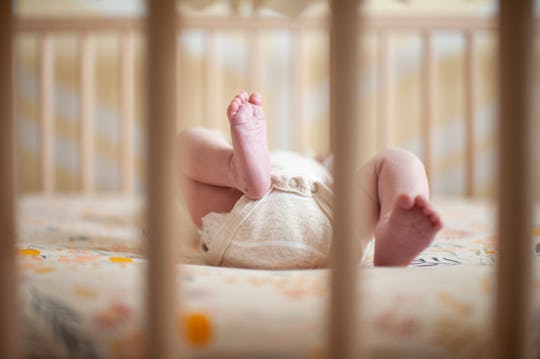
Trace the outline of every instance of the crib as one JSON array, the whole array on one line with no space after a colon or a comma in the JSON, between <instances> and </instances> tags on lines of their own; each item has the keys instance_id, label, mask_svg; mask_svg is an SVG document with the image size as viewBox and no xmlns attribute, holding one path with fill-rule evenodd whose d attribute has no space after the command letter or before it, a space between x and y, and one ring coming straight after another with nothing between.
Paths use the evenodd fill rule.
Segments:
<instances>
[{"instance_id":1,"label":"crib","mask_svg":"<svg viewBox=\"0 0 540 359\"><path fill-rule=\"evenodd\" d=\"M11 1L0 4L0 47L8 50L0 57L1 163L4 175L0 176L2 236L0 251L0 357L85 357L305 358L402 357L526 358L538 356L540 343L540 217L534 217L531 86L533 29L532 1L501 1L499 19L471 17L365 16L355 11L356 1L332 1L330 16L301 17L217 16L176 16L174 1L148 1L148 19L130 18L14 18ZM180 110L192 100L183 81L188 66L177 35L194 30L203 32L206 55L201 88L207 104L201 112L202 124L220 129L223 91L218 44L220 31L238 31L252 44L245 65L247 89L263 88L264 32L286 31L291 43L291 76L287 78L290 102L289 147L309 154L315 146L307 134L308 109L304 100L308 51L306 34L314 33L328 40L331 98L329 102L328 141L315 150L331 150L336 154L333 268L304 271L269 271L209 267L200 262L186 216L175 204L173 133L193 122ZM355 263L353 225L362 210L348 200L348 189L353 187L350 163L360 162L374 151L391 145L395 98L390 37L400 31L413 32L420 43L419 113L421 128L418 147L433 187L442 176L433 137L438 99L434 96L437 80L433 38L437 32L450 31L463 37L464 179L460 197L434 197L446 221L446 230L407 268L371 268L369 249L361 268ZM76 34L80 101L78 107L79 165L75 192L67 195L58 189L55 166L54 91L55 31ZM34 36L37 46L39 144L37 193L17 194L14 125L14 34ZM104 30L118 34L119 167L117 184L105 194L97 180L94 120L97 83L95 35ZM476 140L478 105L478 34L499 32L500 124L497 204L490 198L479 198L479 158ZM147 109L139 109L147 120L147 178L137 181L135 67L136 37L147 31ZM350 79L360 78L366 59L359 56L359 39L366 34L376 40L374 48L376 89L373 104L377 126L372 126L356 100L366 95L365 87Z\"/></svg>"}]
</instances>

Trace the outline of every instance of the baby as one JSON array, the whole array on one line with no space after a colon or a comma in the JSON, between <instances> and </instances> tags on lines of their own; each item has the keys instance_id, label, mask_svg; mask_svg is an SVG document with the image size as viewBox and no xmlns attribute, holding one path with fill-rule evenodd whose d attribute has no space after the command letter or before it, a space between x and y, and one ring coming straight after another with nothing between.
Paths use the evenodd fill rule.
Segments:
<instances>
[{"instance_id":1,"label":"baby","mask_svg":"<svg viewBox=\"0 0 540 359\"><path fill-rule=\"evenodd\" d=\"M189 128L178 135L182 191L193 222L200 228L202 253L209 264L253 268L282 269L326 267L331 244L333 209L332 177L329 171L315 160L289 152L269 153L267 143L266 126L261 94L242 92L233 99L227 109L232 145L218 132L202 128ZM416 156L403 150L393 149L385 151L372 159L358 171L358 187L350 199L368 203L370 223L369 235L358 234L363 246L375 237L374 265L386 266L406 266L430 244L442 226L442 220L429 201L429 188L423 164Z\"/></svg>"}]
</instances>

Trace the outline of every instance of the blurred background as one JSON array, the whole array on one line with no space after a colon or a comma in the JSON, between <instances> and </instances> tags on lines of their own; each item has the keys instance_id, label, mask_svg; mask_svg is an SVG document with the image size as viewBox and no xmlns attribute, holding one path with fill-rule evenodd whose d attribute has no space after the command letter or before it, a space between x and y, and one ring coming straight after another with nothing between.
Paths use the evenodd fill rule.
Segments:
<instances>
[{"instance_id":1,"label":"blurred background","mask_svg":"<svg viewBox=\"0 0 540 359\"><path fill-rule=\"evenodd\" d=\"M238 91L258 91L263 94L271 149L290 149L313 155L330 152L330 116L329 37L325 26L312 26L299 32L288 29L265 30L253 38L257 29L215 28L192 28L188 26L178 37L179 71L179 130L185 126L202 125L222 130L227 136L226 106ZM381 62L378 51L380 40L368 33L363 44L364 65L361 80L365 89L358 103L367 125L366 147L372 154L385 145L404 147L422 157L422 39L418 31L388 32L388 86L381 86L377 77ZM432 147L431 180L434 194L463 195L466 191L465 157L466 145L465 36L457 31L436 31L431 38L434 69L431 141ZM95 58L95 87L92 117L96 190L101 191L117 191L121 182L121 108L120 82L122 49L119 31L100 31L93 34ZM81 77L79 73L80 40L78 33L57 31L49 33L54 42L54 94L53 111L55 140L54 155L55 187L59 192L76 192L80 190L81 143L80 100ZM29 31L19 31L16 42L16 113L19 166L18 173L21 192L37 192L41 190L40 167L40 53L39 36ZM496 86L496 41L490 30L474 34L475 47L474 74L476 81L474 97L475 168L474 191L476 195L490 197L495 194L497 93ZM327 19L329 2L321 0L178 0L178 11L188 19L247 18L305 21ZM19 19L136 18L144 16L144 2L140 0L16 0L16 11ZM474 17L487 20L496 14L496 0L366 0L365 9L369 17L407 16L420 17ZM137 31L134 40L134 158L135 188L140 190L144 168L144 40ZM535 134L540 134L540 91L534 91ZM388 119L384 144L375 133L380 125L381 110ZM540 173L540 136L535 145L535 172ZM377 106L383 93L389 100L386 110ZM249 59L255 53L259 61L254 68ZM540 85L540 75L537 71L534 81L535 90ZM537 182L536 193L540 198L540 186ZM535 49L537 55L540 48L537 39Z\"/></svg>"}]
</instances>

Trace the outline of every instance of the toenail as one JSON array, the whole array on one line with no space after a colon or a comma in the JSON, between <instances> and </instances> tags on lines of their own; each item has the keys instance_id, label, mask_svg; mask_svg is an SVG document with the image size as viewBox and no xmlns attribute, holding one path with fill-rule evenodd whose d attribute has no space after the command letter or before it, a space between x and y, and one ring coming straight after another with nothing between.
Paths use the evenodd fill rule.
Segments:
<instances>
[{"instance_id":1,"label":"toenail","mask_svg":"<svg viewBox=\"0 0 540 359\"><path fill-rule=\"evenodd\" d=\"M317 183L313 183L311 186L311 192L313 193L317 193L318 191L318 185Z\"/></svg>"}]
</instances>

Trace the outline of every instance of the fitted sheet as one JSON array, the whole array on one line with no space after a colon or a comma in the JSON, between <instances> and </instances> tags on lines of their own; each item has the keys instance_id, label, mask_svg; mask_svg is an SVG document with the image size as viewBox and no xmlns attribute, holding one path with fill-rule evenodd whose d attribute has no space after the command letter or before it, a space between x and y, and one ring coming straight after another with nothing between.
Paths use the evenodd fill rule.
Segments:
<instances>
[{"instance_id":1,"label":"fitted sheet","mask_svg":"<svg viewBox=\"0 0 540 359\"><path fill-rule=\"evenodd\" d=\"M28 356L94 358L99 357L134 358L143 356L145 258L141 214L141 198L121 196L83 197L75 196L50 198L30 196L19 200L19 239L17 253L19 268L19 288L25 328L25 349ZM446 224L430 247L418 256L408 268L374 268L371 248L361 265L359 305L362 318L358 338L364 342L368 357L384 358L407 357L421 358L490 357L494 284L493 276L496 251L494 229L495 206L491 202L458 198L434 198ZM214 267L205 265L199 256L195 229L180 215L179 221L182 240L178 240L179 250L177 280L182 311L177 315L179 339L184 339L190 358L317 358L324 357L329 289L328 284L329 273L327 269L274 271ZM540 217L536 215L531 251L535 254L533 288L535 325L540 326ZM540 342L540 328L535 327L536 340Z\"/></svg>"}]
</instances>

